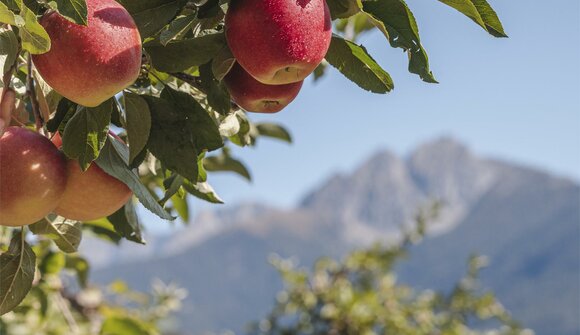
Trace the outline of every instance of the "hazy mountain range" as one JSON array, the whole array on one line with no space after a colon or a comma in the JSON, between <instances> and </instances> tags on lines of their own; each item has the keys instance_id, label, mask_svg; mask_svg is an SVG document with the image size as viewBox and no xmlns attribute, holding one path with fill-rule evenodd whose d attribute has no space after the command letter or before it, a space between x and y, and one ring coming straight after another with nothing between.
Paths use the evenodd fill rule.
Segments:
<instances>
[{"instance_id":1,"label":"hazy mountain range","mask_svg":"<svg viewBox=\"0 0 580 335\"><path fill-rule=\"evenodd\" d=\"M270 309L281 284L279 276L268 263L268 256L273 253L286 257L295 256L306 266L322 255L339 257L352 248L366 245L378 239L388 241L397 237L401 224L409 223L419 207L437 198L444 203L442 215L430 228L430 238L413 249L411 259L399 267L399 280L421 287L448 289L463 273L467 257L474 252L489 256L491 264L483 273L482 283L496 292L501 300L517 319L540 334L572 335L580 333L580 186L573 181L510 163L477 157L461 144L448 137L421 146L408 157L402 158L387 151L377 153L351 173L333 176L306 195L301 203L293 210L279 210L263 204L244 204L224 210L200 213L192 224L175 235L150 239L149 247L124 247L119 250L88 239L83 247L102 268L94 273L95 280L104 283L120 277L138 289L146 289L154 277L173 282L189 290L189 296L179 317L184 334L193 334L230 329L240 333L247 322L258 319Z\"/></svg>"}]
</instances>

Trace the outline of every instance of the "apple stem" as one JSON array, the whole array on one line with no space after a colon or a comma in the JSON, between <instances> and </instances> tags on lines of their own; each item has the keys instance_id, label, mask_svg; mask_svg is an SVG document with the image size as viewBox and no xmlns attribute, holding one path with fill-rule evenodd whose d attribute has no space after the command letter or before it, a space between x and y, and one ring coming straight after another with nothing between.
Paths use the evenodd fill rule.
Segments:
<instances>
[{"instance_id":1,"label":"apple stem","mask_svg":"<svg viewBox=\"0 0 580 335\"><path fill-rule=\"evenodd\" d=\"M43 128L44 124L44 120L40 112L39 103L37 99L34 82L33 74L33 70L31 56L29 52L27 61L28 69L27 79L26 86L27 94L31 101L31 105L35 120L36 129L39 131Z\"/></svg>"},{"instance_id":2,"label":"apple stem","mask_svg":"<svg viewBox=\"0 0 580 335\"><path fill-rule=\"evenodd\" d=\"M169 73L174 77L183 81L200 91L206 93L203 87L199 78L185 73L179 72L177 73Z\"/></svg>"}]
</instances>

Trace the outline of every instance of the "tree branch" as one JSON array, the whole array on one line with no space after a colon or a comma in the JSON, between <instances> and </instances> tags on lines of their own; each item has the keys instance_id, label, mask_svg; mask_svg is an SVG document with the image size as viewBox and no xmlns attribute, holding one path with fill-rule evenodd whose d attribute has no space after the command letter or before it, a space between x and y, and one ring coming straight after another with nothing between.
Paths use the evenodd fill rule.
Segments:
<instances>
[{"instance_id":1,"label":"tree branch","mask_svg":"<svg viewBox=\"0 0 580 335\"><path fill-rule=\"evenodd\" d=\"M45 120L43 118L40 112L39 103L37 99L34 83L32 63L30 52L27 59L27 67L28 71L26 85L26 92L30 99L31 105L35 120L35 123L37 131L43 128Z\"/></svg>"},{"instance_id":2,"label":"tree branch","mask_svg":"<svg viewBox=\"0 0 580 335\"><path fill-rule=\"evenodd\" d=\"M65 300L60 292L58 292L60 293L54 296L54 300L56 304L61 311L72 333L72 334L76 335L79 334L80 330L78 325L71 312Z\"/></svg>"},{"instance_id":3,"label":"tree branch","mask_svg":"<svg viewBox=\"0 0 580 335\"><path fill-rule=\"evenodd\" d=\"M201 83L200 77L196 77L182 72L178 72L176 73L170 73L172 76L185 82L191 86L204 93L207 94L207 93Z\"/></svg>"}]
</instances>

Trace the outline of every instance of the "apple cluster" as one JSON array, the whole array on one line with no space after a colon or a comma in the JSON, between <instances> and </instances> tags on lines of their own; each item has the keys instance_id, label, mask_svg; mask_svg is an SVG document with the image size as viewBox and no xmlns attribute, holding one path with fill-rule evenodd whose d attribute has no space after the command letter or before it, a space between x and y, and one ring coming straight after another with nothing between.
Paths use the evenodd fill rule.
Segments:
<instances>
[{"instance_id":1,"label":"apple cluster","mask_svg":"<svg viewBox=\"0 0 580 335\"><path fill-rule=\"evenodd\" d=\"M223 80L234 102L247 111L267 113L278 112L295 99L299 92L305 78L314 71L326 55L331 41L332 29L330 12L325 0L267 1L261 0L232 0L225 17L225 32L228 45L237 61L237 62Z\"/></svg>"},{"instance_id":2,"label":"apple cluster","mask_svg":"<svg viewBox=\"0 0 580 335\"><path fill-rule=\"evenodd\" d=\"M297 96L305 78L316 69L325 56L331 42L332 28L330 12L326 0L268 1L260 0L232 0L225 18L225 33L228 44L237 62L223 80L233 101L246 110L254 112L271 113L280 111ZM139 74L142 56L142 47L140 34L130 14L118 3L113 0L87 0L88 24L84 26L73 23L54 11L44 15L40 21L52 40L50 52L32 56L35 66L42 77L52 88L70 100L88 107L97 106L134 82Z\"/></svg>"},{"instance_id":3,"label":"apple cluster","mask_svg":"<svg viewBox=\"0 0 580 335\"><path fill-rule=\"evenodd\" d=\"M3 129L10 124L10 114L14 104L14 90L6 89L1 101L0 144L0 226L20 226L35 223L50 213L54 213L71 220L90 221L110 215L120 209L132 197L132 192L125 184L106 173L93 162L85 172L76 160L68 160L59 149L62 145L62 139L58 133L53 136L52 141L38 133L28 129L14 126ZM119 4L112 0L88 0L87 4L88 14L88 24L83 26L72 23L56 12L50 12L43 16L40 22L51 37L51 50L47 53L33 56L34 64L45 81L54 89L68 99L85 106L97 106L134 82L139 74L141 63L141 39L136 25L130 14Z\"/></svg>"},{"instance_id":4,"label":"apple cluster","mask_svg":"<svg viewBox=\"0 0 580 335\"><path fill-rule=\"evenodd\" d=\"M329 47L331 38L331 22L329 8L324 0L269 1L259 0L232 0L225 18L225 33L228 44L237 61L224 78L224 83L234 102L247 111L273 113L280 111L298 95L304 80L322 61ZM71 220L88 221L111 215L122 207L132 196L131 190L122 182L109 175L94 163L84 172L76 160L68 160L61 151L62 139L57 132L51 140L38 133L22 127L9 126L16 93L11 89L5 89L1 99L0 136L0 226L20 226L34 223L52 212ZM80 105L94 108L135 82L140 73L142 56L141 36L133 19L126 9L114 0L87 0L87 26L75 24L54 11L47 12L39 21L51 38L50 52L32 56L34 65L44 80L59 94Z\"/></svg>"},{"instance_id":5,"label":"apple cluster","mask_svg":"<svg viewBox=\"0 0 580 335\"><path fill-rule=\"evenodd\" d=\"M0 139L0 226L20 226L34 223L53 212L70 220L88 221L111 215L123 206L133 194L125 184L107 174L94 163L84 173L76 160L67 160L64 154L57 148L63 144L59 134L54 136L52 141L36 132L25 128L9 126Z\"/></svg>"}]
</instances>

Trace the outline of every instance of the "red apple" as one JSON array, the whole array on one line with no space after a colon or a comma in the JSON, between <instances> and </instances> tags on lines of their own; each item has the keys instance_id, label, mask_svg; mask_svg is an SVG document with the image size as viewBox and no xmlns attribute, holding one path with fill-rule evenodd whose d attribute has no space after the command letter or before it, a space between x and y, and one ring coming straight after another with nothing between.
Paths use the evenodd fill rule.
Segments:
<instances>
[{"instance_id":1,"label":"red apple","mask_svg":"<svg viewBox=\"0 0 580 335\"><path fill-rule=\"evenodd\" d=\"M325 0L231 0L225 20L225 30L227 42L233 54L243 68L250 74L259 81L266 84L285 84L302 81L315 69L325 56L330 44L332 31L330 12Z\"/></svg>"},{"instance_id":2,"label":"red apple","mask_svg":"<svg viewBox=\"0 0 580 335\"><path fill-rule=\"evenodd\" d=\"M33 61L41 76L52 88L65 97L81 105L92 107L97 106L134 82L138 77L140 70L142 53L141 48L141 38L134 21L129 13L118 3L113 0L87 0L88 12L88 26L83 26L72 23L54 11L49 12L42 17L40 22L51 38L51 49L47 53L33 56Z\"/></svg>"},{"instance_id":3,"label":"red apple","mask_svg":"<svg viewBox=\"0 0 580 335\"><path fill-rule=\"evenodd\" d=\"M132 195L131 190L122 182L103 171L96 163L92 163L87 170L83 172L79 164L76 160L69 160L67 165L68 175L68 181L61 201L55 210L55 213L68 219L82 221L90 221L111 215L122 207L128 202ZM53 138L53 143L58 147L62 147L62 138L57 133Z\"/></svg>"},{"instance_id":4,"label":"red apple","mask_svg":"<svg viewBox=\"0 0 580 335\"><path fill-rule=\"evenodd\" d=\"M66 160L64 156L46 137L25 128L9 127L0 139L0 226L20 226L35 223L53 211L62 199L67 181Z\"/></svg>"},{"instance_id":5,"label":"red apple","mask_svg":"<svg viewBox=\"0 0 580 335\"><path fill-rule=\"evenodd\" d=\"M233 101L247 111L263 113L274 113L280 111L293 101L298 94L304 81L282 85L267 85L259 82L250 75L236 63L224 79L224 83L230 94Z\"/></svg>"}]
</instances>

